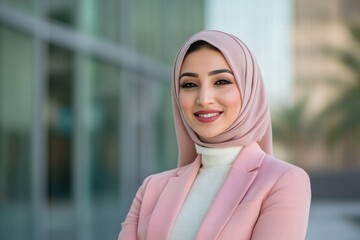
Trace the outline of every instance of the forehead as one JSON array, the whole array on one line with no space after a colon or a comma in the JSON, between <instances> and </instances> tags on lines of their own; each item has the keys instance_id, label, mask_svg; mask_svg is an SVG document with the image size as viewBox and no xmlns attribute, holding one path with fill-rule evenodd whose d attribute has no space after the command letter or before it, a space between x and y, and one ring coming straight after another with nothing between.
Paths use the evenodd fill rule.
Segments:
<instances>
[{"instance_id":1,"label":"forehead","mask_svg":"<svg viewBox=\"0 0 360 240\"><path fill-rule=\"evenodd\" d=\"M212 49L204 48L200 48L202 49L197 50L186 55L183 62L182 63L180 72L189 71L187 70L206 69L210 69L225 68L230 70L230 67L222 53L216 50Z\"/></svg>"}]
</instances>

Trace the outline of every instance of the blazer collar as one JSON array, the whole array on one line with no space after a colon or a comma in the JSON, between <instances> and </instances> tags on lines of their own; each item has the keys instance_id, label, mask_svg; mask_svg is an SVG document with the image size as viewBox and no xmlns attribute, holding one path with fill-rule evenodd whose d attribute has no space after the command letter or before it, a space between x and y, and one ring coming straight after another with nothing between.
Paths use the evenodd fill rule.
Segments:
<instances>
[{"instance_id":1,"label":"blazer collar","mask_svg":"<svg viewBox=\"0 0 360 240\"><path fill-rule=\"evenodd\" d=\"M241 150L217 196L211 206L201 225L197 235L197 239L215 239L219 234L234 211L239 204L254 180L257 174L257 170L260 166L265 154L260 148L256 142L245 147ZM158 200L151 217L148 228L147 239L169 239L172 228L178 214L195 179L201 165L200 155L192 163L179 169L176 177L170 178Z\"/></svg>"},{"instance_id":2,"label":"blazer collar","mask_svg":"<svg viewBox=\"0 0 360 240\"><path fill-rule=\"evenodd\" d=\"M199 229L196 239L216 239L225 225L240 203L250 187L258 173L258 169L261 165L262 161L266 155L260 148L257 143L252 143L241 150L230 171L224 183L207 213Z\"/></svg>"},{"instance_id":3,"label":"blazer collar","mask_svg":"<svg viewBox=\"0 0 360 240\"><path fill-rule=\"evenodd\" d=\"M201 165L201 159L199 154L194 161L190 164L183 167L179 168L175 177L170 178L158 200L150 219L149 224L148 231L146 239L152 240L163 239L169 239L172 228L173 225L185 199L197 175L199 169Z\"/></svg>"}]
</instances>

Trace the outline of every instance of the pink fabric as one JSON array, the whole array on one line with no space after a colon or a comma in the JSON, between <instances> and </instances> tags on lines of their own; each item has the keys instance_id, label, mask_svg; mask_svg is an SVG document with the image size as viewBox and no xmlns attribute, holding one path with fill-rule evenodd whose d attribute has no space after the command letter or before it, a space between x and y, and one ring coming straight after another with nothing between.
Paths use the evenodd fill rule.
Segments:
<instances>
[{"instance_id":1,"label":"pink fabric","mask_svg":"<svg viewBox=\"0 0 360 240\"><path fill-rule=\"evenodd\" d=\"M217 147L246 146L256 141L265 153L272 154L272 134L269 108L262 77L259 67L254 56L245 44L241 40L234 36L220 31L210 30L206 30L195 34L188 39L180 49L176 57L173 72L172 90L173 110L177 137L179 154L178 159L178 166L183 166L193 162L196 157L196 152L194 143L207 147ZM181 114L178 98L179 94L179 79L180 69L186 53L190 45L199 40L205 41L219 49L224 56L232 70L239 86L242 99L242 108L237 119L227 131L215 137L207 139L200 139L187 123Z\"/></svg>"},{"instance_id":2,"label":"pink fabric","mask_svg":"<svg viewBox=\"0 0 360 240\"><path fill-rule=\"evenodd\" d=\"M276 159L272 156L265 154L255 142L243 148L231 168L229 174L205 217L197 233L196 240L212 239L221 240L235 239L260 240L304 240L306 234L311 197L309 177L303 170L293 165ZM153 175L148 177L138 191L128 214L122 225L122 229L117 240L156 240L169 239L175 221L201 166L201 161L199 156L193 163L183 167Z\"/></svg>"}]
</instances>

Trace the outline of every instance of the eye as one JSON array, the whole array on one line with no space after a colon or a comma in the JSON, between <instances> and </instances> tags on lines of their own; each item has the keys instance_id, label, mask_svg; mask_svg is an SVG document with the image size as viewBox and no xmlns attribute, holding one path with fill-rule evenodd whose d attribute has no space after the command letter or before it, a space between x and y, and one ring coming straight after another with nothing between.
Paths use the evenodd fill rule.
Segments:
<instances>
[{"instance_id":1,"label":"eye","mask_svg":"<svg viewBox=\"0 0 360 240\"><path fill-rule=\"evenodd\" d=\"M181 83L181 88L192 88L197 86L195 83L191 82L186 82L182 84Z\"/></svg>"},{"instance_id":2,"label":"eye","mask_svg":"<svg viewBox=\"0 0 360 240\"><path fill-rule=\"evenodd\" d=\"M216 81L215 84L216 85L223 85L232 84L232 82L228 80L224 79L220 79Z\"/></svg>"}]
</instances>

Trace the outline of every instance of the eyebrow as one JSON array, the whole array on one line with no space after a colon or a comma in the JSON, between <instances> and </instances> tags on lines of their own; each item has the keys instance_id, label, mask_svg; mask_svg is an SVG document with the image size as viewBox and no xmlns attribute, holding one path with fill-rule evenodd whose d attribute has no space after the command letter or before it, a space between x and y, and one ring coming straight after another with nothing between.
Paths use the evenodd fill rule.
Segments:
<instances>
[{"instance_id":1,"label":"eyebrow","mask_svg":"<svg viewBox=\"0 0 360 240\"><path fill-rule=\"evenodd\" d=\"M181 74L179 78L179 81L182 77L186 76L193 77L198 77L198 74L189 72L184 72L186 73Z\"/></svg>"},{"instance_id":2,"label":"eyebrow","mask_svg":"<svg viewBox=\"0 0 360 240\"><path fill-rule=\"evenodd\" d=\"M211 76L222 73L228 73L234 75L233 72L227 69L217 69L219 70L214 70L209 72L208 75ZM184 72L186 73L181 74L179 78L179 81L182 77L186 76L192 77L196 77L200 76L196 73L188 72Z\"/></svg>"},{"instance_id":3,"label":"eyebrow","mask_svg":"<svg viewBox=\"0 0 360 240\"><path fill-rule=\"evenodd\" d=\"M233 72L227 69L221 69L217 70L214 70L210 72L209 73L208 75L210 76L222 73L229 73L233 75L234 75Z\"/></svg>"}]
</instances>

